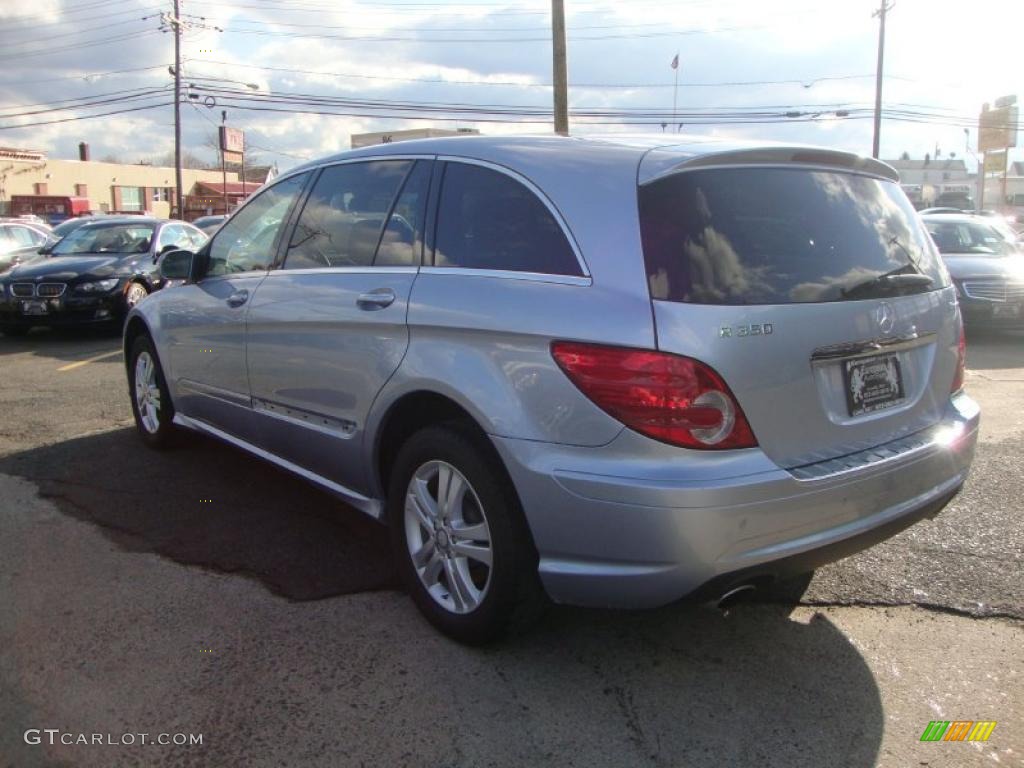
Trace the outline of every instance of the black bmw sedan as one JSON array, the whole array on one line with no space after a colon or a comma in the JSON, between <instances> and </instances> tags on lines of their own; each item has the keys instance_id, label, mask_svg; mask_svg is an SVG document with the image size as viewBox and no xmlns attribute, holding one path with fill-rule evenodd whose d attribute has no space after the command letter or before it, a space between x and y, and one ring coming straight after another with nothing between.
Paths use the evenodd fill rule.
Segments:
<instances>
[{"instance_id":1,"label":"black bmw sedan","mask_svg":"<svg viewBox=\"0 0 1024 768\"><path fill-rule=\"evenodd\" d=\"M109 324L119 323L130 308L163 285L158 268L159 257L163 252L182 248L196 251L208 238L203 232L184 222L134 216L108 217L80 226L54 245L47 259L17 266L0 276L0 332L9 335L22 335L32 327Z\"/></svg>"}]
</instances>

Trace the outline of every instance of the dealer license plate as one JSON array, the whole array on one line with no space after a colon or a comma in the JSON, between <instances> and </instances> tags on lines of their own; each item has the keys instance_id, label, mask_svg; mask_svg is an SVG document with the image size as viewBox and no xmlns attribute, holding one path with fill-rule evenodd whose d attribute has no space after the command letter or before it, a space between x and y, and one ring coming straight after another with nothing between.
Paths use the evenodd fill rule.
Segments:
<instances>
[{"instance_id":1,"label":"dealer license plate","mask_svg":"<svg viewBox=\"0 0 1024 768\"><path fill-rule=\"evenodd\" d=\"M30 300L22 302L22 313L25 315L35 316L46 315L48 314L48 308L45 301L37 300Z\"/></svg>"},{"instance_id":2,"label":"dealer license plate","mask_svg":"<svg viewBox=\"0 0 1024 768\"><path fill-rule=\"evenodd\" d=\"M895 353L854 359L844 361L844 379L847 405L849 414L855 416L880 410L894 405L903 400L905 396L899 359Z\"/></svg>"}]
</instances>

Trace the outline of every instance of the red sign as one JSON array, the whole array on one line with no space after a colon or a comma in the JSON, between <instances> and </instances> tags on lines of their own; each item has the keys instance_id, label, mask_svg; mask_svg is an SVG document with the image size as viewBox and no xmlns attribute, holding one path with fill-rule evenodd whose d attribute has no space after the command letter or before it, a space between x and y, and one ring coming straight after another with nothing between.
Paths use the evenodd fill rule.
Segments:
<instances>
[{"instance_id":1,"label":"red sign","mask_svg":"<svg viewBox=\"0 0 1024 768\"><path fill-rule=\"evenodd\" d=\"M223 152L231 153L244 153L244 133L242 130L221 125L219 128L220 148Z\"/></svg>"}]
</instances>

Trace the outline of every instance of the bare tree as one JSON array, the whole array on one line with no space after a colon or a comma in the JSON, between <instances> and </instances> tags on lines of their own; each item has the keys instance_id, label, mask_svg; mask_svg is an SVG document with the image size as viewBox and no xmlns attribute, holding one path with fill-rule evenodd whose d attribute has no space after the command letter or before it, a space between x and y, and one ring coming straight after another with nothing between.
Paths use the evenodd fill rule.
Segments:
<instances>
[{"instance_id":1,"label":"bare tree","mask_svg":"<svg viewBox=\"0 0 1024 768\"><path fill-rule=\"evenodd\" d=\"M181 155L183 168L190 169L206 170L207 169L219 168L219 161L210 161L196 154L185 150ZM152 158L151 162L153 165L165 167L173 167L175 160L173 151L163 155Z\"/></svg>"}]
</instances>

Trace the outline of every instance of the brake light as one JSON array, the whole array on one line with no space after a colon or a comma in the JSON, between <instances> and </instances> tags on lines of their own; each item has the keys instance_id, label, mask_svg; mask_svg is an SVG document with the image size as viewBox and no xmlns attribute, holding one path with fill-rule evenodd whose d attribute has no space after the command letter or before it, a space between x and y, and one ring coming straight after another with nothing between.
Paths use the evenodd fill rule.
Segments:
<instances>
[{"instance_id":1,"label":"brake light","mask_svg":"<svg viewBox=\"0 0 1024 768\"><path fill-rule=\"evenodd\" d=\"M957 358L955 374L951 389L951 393L956 393L963 389L966 357L966 340L963 326L961 322L957 350Z\"/></svg>"},{"instance_id":2,"label":"brake light","mask_svg":"<svg viewBox=\"0 0 1024 768\"><path fill-rule=\"evenodd\" d=\"M570 342L553 342L551 349L554 359L570 379L589 399L625 425L649 437L678 446L702 449L726 449L754 447L758 443L741 409L724 381L712 368L694 359L655 351Z\"/></svg>"}]
</instances>

